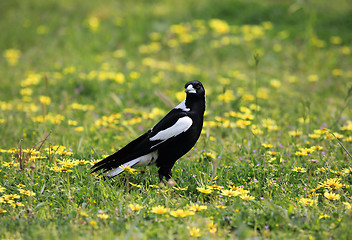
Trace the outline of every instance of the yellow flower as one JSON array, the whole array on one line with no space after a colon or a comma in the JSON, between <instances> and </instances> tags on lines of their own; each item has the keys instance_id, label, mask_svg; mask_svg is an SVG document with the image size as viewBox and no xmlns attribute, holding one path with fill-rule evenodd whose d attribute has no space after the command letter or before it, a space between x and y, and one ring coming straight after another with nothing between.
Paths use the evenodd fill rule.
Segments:
<instances>
[{"instance_id":1,"label":"yellow flower","mask_svg":"<svg viewBox=\"0 0 352 240\"><path fill-rule=\"evenodd\" d=\"M271 148L274 146L271 144L267 144L264 143L261 145L265 148Z\"/></svg>"},{"instance_id":2,"label":"yellow flower","mask_svg":"<svg viewBox=\"0 0 352 240\"><path fill-rule=\"evenodd\" d=\"M277 89L281 87L281 81L277 79L271 79L270 81L270 85L275 88Z\"/></svg>"},{"instance_id":3,"label":"yellow flower","mask_svg":"<svg viewBox=\"0 0 352 240\"><path fill-rule=\"evenodd\" d=\"M7 212L7 211L1 208L0 209L0 213L4 213Z\"/></svg>"},{"instance_id":4,"label":"yellow flower","mask_svg":"<svg viewBox=\"0 0 352 240\"><path fill-rule=\"evenodd\" d=\"M104 220L110 217L108 214L101 213L97 215L100 219L104 219Z\"/></svg>"},{"instance_id":5,"label":"yellow flower","mask_svg":"<svg viewBox=\"0 0 352 240\"><path fill-rule=\"evenodd\" d=\"M212 221L208 223L208 228L210 233L215 233L217 230L217 224L214 224Z\"/></svg>"},{"instance_id":6,"label":"yellow flower","mask_svg":"<svg viewBox=\"0 0 352 240\"><path fill-rule=\"evenodd\" d=\"M335 45L338 45L342 43L342 41L341 37L337 36L331 36L330 38L330 42Z\"/></svg>"},{"instance_id":7,"label":"yellow flower","mask_svg":"<svg viewBox=\"0 0 352 240\"><path fill-rule=\"evenodd\" d=\"M304 206L312 206L315 202L315 200L308 198L301 198L299 202Z\"/></svg>"},{"instance_id":8,"label":"yellow flower","mask_svg":"<svg viewBox=\"0 0 352 240\"><path fill-rule=\"evenodd\" d=\"M74 128L75 132L83 132L84 131L84 127L80 126Z\"/></svg>"},{"instance_id":9,"label":"yellow flower","mask_svg":"<svg viewBox=\"0 0 352 240\"><path fill-rule=\"evenodd\" d=\"M8 49L4 51L3 55L6 59L10 66L14 66L17 65L19 57L20 57L21 53L21 51L17 49Z\"/></svg>"},{"instance_id":10,"label":"yellow flower","mask_svg":"<svg viewBox=\"0 0 352 240\"><path fill-rule=\"evenodd\" d=\"M220 186L218 185L214 184L210 186L207 187L210 189L216 190L220 190L224 187L222 186ZM217 175L213 180L214 182L217 178Z\"/></svg>"},{"instance_id":11,"label":"yellow flower","mask_svg":"<svg viewBox=\"0 0 352 240\"><path fill-rule=\"evenodd\" d=\"M230 27L227 22L224 21L219 19L211 19L209 22L210 27L215 31L213 32L215 32L219 34L225 34L229 32L230 31Z\"/></svg>"},{"instance_id":12,"label":"yellow flower","mask_svg":"<svg viewBox=\"0 0 352 240\"><path fill-rule=\"evenodd\" d=\"M308 76L308 81L311 82L317 82L319 79L318 75L314 74Z\"/></svg>"},{"instance_id":13,"label":"yellow flower","mask_svg":"<svg viewBox=\"0 0 352 240\"><path fill-rule=\"evenodd\" d=\"M142 206L141 206L138 204L129 204L130 209L133 211L138 211L144 207Z\"/></svg>"},{"instance_id":14,"label":"yellow flower","mask_svg":"<svg viewBox=\"0 0 352 240\"><path fill-rule=\"evenodd\" d=\"M306 172L306 169L301 167L295 167L291 170L295 172L302 173Z\"/></svg>"},{"instance_id":15,"label":"yellow flower","mask_svg":"<svg viewBox=\"0 0 352 240\"><path fill-rule=\"evenodd\" d=\"M348 211L352 210L352 204L347 202L343 202L343 203L345 206L346 210L350 210Z\"/></svg>"},{"instance_id":16,"label":"yellow flower","mask_svg":"<svg viewBox=\"0 0 352 240\"><path fill-rule=\"evenodd\" d=\"M218 99L227 103L228 102L229 102L235 99L235 98L234 94L232 90L227 90L222 94L218 95Z\"/></svg>"},{"instance_id":17,"label":"yellow flower","mask_svg":"<svg viewBox=\"0 0 352 240\"><path fill-rule=\"evenodd\" d=\"M217 205L216 208L220 209L224 209L228 207L227 206L221 205Z\"/></svg>"},{"instance_id":18,"label":"yellow flower","mask_svg":"<svg viewBox=\"0 0 352 240\"><path fill-rule=\"evenodd\" d=\"M12 203L11 205L13 208L22 207L24 206L24 204L17 202L16 203Z\"/></svg>"},{"instance_id":19,"label":"yellow flower","mask_svg":"<svg viewBox=\"0 0 352 240\"><path fill-rule=\"evenodd\" d=\"M17 167L19 164L20 163L10 162L5 162L1 165L8 167Z\"/></svg>"},{"instance_id":20,"label":"yellow flower","mask_svg":"<svg viewBox=\"0 0 352 240\"><path fill-rule=\"evenodd\" d=\"M206 210L207 208L207 206L201 205L195 204L197 205L190 206L189 210L190 208L190 210L195 212L203 210Z\"/></svg>"},{"instance_id":21,"label":"yellow flower","mask_svg":"<svg viewBox=\"0 0 352 240\"><path fill-rule=\"evenodd\" d=\"M6 188L0 186L0 193L4 192L6 189Z\"/></svg>"},{"instance_id":22,"label":"yellow flower","mask_svg":"<svg viewBox=\"0 0 352 240\"><path fill-rule=\"evenodd\" d=\"M100 23L100 22L99 18L98 18L94 16L91 17L87 20L89 29L93 32L96 32L98 30Z\"/></svg>"},{"instance_id":23,"label":"yellow flower","mask_svg":"<svg viewBox=\"0 0 352 240\"><path fill-rule=\"evenodd\" d=\"M328 179L319 185L318 187L323 187L329 189L333 189L335 190L340 188L344 185L342 184L341 184L339 179L337 178L332 178Z\"/></svg>"},{"instance_id":24,"label":"yellow flower","mask_svg":"<svg viewBox=\"0 0 352 240\"><path fill-rule=\"evenodd\" d=\"M85 212L80 212L80 215L83 217L88 217L88 214Z\"/></svg>"},{"instance_id":25,"label":"yellow flower","mask_svg":"<svg viewBox=\"0 0 352 240\"><path fill-rule=\"evenodd\" d=\"M179 210L174 210L170 212L170 216L171 215L175 217L186 217L190 215L194 215L194 212L193 211L178 209Z\"/></svg>"},{"instance_id":26,"label":"yellow flower","mask_svg":"<svg viewBox=\"0 0 352 240\"><path fill-rule=\"evenodd\" d=\"M233 190L222 190L221 193L222 195L230 197L235 197L241 194L242 193L236 190L235 191Z\"/></svg>"},{"instance_id":27,"label":"yellow flower","mask_svg":"<svg viewBox=\"0 0 352 240\"><path fill-rule=\"evenodd\" d=\"M292 130L294 131L289 131L288 134L293 137L296 137L302 135L302 131L298 130Z\"/></svg>"},{"instance_id":28,"label":"yellow flower","mask_svg":"<svg viewBox=\"0 0 352 240\"><path fill-rule=\"evenodd\" d=\"M324 197L330 200L334 201L335 200L339 200L340 198L340 196L341 195L332 193L326 192L324 193Z\"/></svg>"},{"instance_id":29,"label":"yellow flower","mask_svg":"<svg viewBox=\"0 0 352 240\"><path fill-rule=\"evenodd\" d=\"M20 193L28 196L35 196L36 194L32 191L30 190L18 189Z\"/></svg>"},{"instance_id":30,"label":"yellow flower","mask_svg":"<svg viewBox=\"0 0 352 240\"><path fill-rule=\"evenodd\" d=\"M0 197L0 203L6 203L10 204L14 203L14 200L8 198Z\"/></svg>"},{"instance_id":31,"label":"yellow flower","mask_svg":"<svg viewBox=\"0 0 352 240\"><path fill-rule=\"evenodd\" d=\"M93 220L92 219L89 223L92 227L96 227L97 226L97 222Z\"/></svg>"},{"instance_id":32,"label":"yellow flower","mask_svg":"<svg viewBox=\"0 0 352 240\"><path fill-rule=\"evenodd\" d=\"M242 199L248 201L249 201L256 199L252 196L245 194L243 194L239 197Z\"/></svg>"},{"instance_id":33,"label":"yellow flower","mask_svg":"<svg viewBox=\"0 0 352 240\"><path fill-rule=\"evenodd\" d=\"M18 199L21 197L17 194L8 194L3 196L4 198L13 199Z\"/></svg>"},{"instance_id":34,"label":"yellow flower","mask_svg":"<svg viewBox=\"0 0 352 240\"><path fill-rule=\"evenodd\" d=\"M162 206L159 205L155 207L152 207L151 213L152 212L156 214L160 214L160 215L164 214L168 212L168 209Z\"/></svg>"},{"instance_id":35,"label":"yellow flower","mask_svg":"<svg viewBox=\"0 0 352 240\"><path fill-rule=\"evenodd\" d=\"M207 188L197 187L197 190L202 193L207 194L211 193L213 191L211 189Z\"/></svg>"},{"instance_id":36,"label":"yellow flower","mask_svg":"<svg viewBox=\"0 0 352 240\"><path fill-rule=\"evenodd\" d=\"M330 218L330 216L326 214L321 214L323 215L319 216L319 219L326 218Z\"/></svg>"},{"instance_id":37,"label":"yellow flower","mask_svg":"<svg viewBox=\"0 0 352 240\"><path fill-rule=\"evenodd\" d=\"M190 236L193 237L199 237L201 236L200 231L200 229L193 227L187 227L189 231Z\"/></svg>"},{"instance_id":38,"label":"yellow flower","mask_svg":"<svg viewBox=\"0 0 352 240\"><path fill-rule=\"evenodd\" d=\"M48 105L52 102L51 101L50 97L46 96L41 96L40 95L39 100L43 105Z\"/></svg>"},{"instance_id":39,"label":"yellow flower","mask_svg":"<svg viewBox=\"0 0 352 240\"><path fill-rule=\"evenodd\" d=\"M137 170L130 167L128 166L122 165L118 167L122 169L125 171L126 171L131 174L137 174L135 173Z\"/></svg>"}]
</instances>

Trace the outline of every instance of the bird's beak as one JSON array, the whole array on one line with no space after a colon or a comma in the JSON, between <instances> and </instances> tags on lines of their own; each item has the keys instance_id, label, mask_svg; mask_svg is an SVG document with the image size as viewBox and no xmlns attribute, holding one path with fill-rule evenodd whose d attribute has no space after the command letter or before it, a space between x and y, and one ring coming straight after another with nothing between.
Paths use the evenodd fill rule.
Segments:
<instances>
[{"instance_id":1,"label":"bird's beak","mask_svg":"<svg viewBox=\"0 0 352 240\"><path fill-rule=\"evenodd\" d=\"M196 91L191 84L189 85L188 86L185 90L186 93L196 93Z\"/></svg>"}]
</instances>

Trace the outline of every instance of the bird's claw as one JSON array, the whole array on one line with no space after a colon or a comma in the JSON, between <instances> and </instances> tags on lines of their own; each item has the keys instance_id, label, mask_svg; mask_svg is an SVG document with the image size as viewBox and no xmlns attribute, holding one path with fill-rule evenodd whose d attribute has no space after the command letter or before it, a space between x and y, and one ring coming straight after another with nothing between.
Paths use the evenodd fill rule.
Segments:
<instances>
[{"instance_id":1,"label":"bird's claw","mask_svg":"<svg viewBox=\"0 0 352 240\"><path fill-rule=\"evenodd\" d=\"M176 186L176 183L171 177L167 182L168 185L171 186Z\"/></svg>"}]
</instances>

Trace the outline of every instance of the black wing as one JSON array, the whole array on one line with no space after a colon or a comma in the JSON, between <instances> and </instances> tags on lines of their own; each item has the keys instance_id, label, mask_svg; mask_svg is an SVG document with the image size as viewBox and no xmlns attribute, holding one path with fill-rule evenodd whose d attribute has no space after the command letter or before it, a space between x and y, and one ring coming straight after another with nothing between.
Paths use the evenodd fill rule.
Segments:
<instances>
[{"instance_id":1,"label":"black wing","mask_svg":"<svg viewBox=\"0 0 352 240\"><path fill-rule=\"evenodd\" d=\"M172 126L181 118L188 114L180 109L173 109L151 129L136 139L132 141L124 147L117 152L111 155L99 162L92 166L92 173L100 170L104 168L104 173L105 172L118 167L134 159L147 154L156 150L164 145L166 141L162 140L151 141L150 139L161 131L162 131Z\"/></svg>"}]
</instances>

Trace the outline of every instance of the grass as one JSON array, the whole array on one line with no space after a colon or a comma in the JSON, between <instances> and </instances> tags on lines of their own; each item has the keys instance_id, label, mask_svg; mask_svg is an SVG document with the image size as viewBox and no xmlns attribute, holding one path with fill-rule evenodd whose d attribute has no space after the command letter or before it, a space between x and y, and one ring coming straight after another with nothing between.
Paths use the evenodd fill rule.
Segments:
<instances>
[{"instance_id":1,"label":"grass","mask_svg":"<svg viewBox=\"0 0 352 240\"><path fill-rule=\"evenodd\" d=\"M0 92L0 239L151 239L199 238L204 239L239 239L253 238L268 239L348 239L351 234L351 160L352 144L351 77L351 7L348 1L341 0L333 4L322 1L293 2L289 1L222 1L216 4L211 1L179 1L176 6L173 1L104 1L100 3L83 1L9 1L0 5L0 26L4 33L0 35L0 67L1 77ZM194 79L202 81L207 93L206 119L201 137L194 149L178 161L173 169L173 176L178 184L177 188L158 188L157 168L140 169L133 173L125 173L110 181L103 181L99 176L89 174L92 164L122 147L148 129L184 98L183 87L186 82Z\"/></svg>"}]
</instances>

